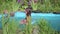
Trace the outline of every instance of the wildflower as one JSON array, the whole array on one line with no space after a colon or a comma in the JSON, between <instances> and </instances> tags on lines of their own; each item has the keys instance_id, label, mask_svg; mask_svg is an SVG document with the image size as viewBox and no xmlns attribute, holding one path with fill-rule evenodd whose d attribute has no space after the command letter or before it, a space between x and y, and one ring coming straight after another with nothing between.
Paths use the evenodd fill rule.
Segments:
<instances>
[{"instance_id":1,"label":"wildflower","mask_svg":"<svg viewBox=\"0 0 60 34\"><path fill-rule=\"evenodd\" d=\"M34 3L37 3L38 1L39 0L34 0Z\"/></svg>"},{"instance_id":2,"label":"wildflower","mask_svg":"<svg viewBox=\"0 0 60 34\"><path fill-rule=\"evenodd\" d=\"M19 4L21 0L18 0L18 2Z\"/></svg>"}]
</instances>

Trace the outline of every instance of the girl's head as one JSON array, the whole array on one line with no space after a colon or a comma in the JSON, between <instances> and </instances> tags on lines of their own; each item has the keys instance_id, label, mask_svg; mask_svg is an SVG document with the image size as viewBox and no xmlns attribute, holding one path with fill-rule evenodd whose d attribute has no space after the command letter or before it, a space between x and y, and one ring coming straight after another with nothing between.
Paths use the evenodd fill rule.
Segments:
<instances>
[{"instance_id":1,"label":"girl's head","mask_svg":"<svg viewBox=\"0 0 60 34\"><path fill-rule=\"evenodd\" d=\"M29 8L26 8L25 10L26 12L29 11Z\"/></svg>"},{"instance_id":2,"label":"girl's head","mask_svg":"<svg viewBox=\"0 0 60 34\"><path fill-rule=\"evenodd\" d=\"M8 14L8 11L6 10L3 11L4 14Z\"/></svg>"},{"instance_id":3,"label":"girl's head","mask_svg":"<svg viewBox=\"0 0 60 34\"><path fill-rule=\"evenodd\" d=\"M25 11L27 16L30 16L31 14L31 9L30 8L26 8L26 10Z\"/></svg>"},{"instance_id":4,"label":"girl's head","mask_svg":"<svg viewBox=\"0 0 60 34\"><path fill-rule=\"evenodd\" d=\"M10 16L14 16L14 12L12 12L11 11Z\"/></svg>"}]
</instances>

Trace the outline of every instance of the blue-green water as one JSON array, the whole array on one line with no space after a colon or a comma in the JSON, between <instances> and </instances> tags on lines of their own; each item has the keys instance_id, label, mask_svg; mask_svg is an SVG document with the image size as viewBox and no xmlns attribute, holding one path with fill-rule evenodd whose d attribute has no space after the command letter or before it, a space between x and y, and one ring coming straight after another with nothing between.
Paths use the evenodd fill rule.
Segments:
<instances>
[{"instance_id":1,"label":"blue-green water","mask_svg":"<svg viewBox=\"0 0 60 34\"><path fill-rule=\"evenodd\" d=\"M49 22L53 28L60 31L60 14L47 13L33 13L31 14L32 24L36 23L34 22L41 18L43 18L47 20ZM17 20L19 24L19 22L20 20L25 19L26 15L24 12L16 12L13 18ZM2 28L1 21L2 15L0 15L0 28Z\"/></svg>"}]
</instances>

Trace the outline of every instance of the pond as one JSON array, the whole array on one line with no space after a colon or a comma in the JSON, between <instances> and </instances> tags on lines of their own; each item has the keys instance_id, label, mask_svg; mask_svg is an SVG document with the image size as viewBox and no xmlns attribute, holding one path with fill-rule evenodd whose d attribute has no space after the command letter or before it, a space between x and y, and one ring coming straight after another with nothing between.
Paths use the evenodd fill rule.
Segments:
<instances>
[{"instance_id":1,"label":"pond","mask_svg":"<svg viewBox=\"0 0 60 34\"><path fill-rule=\"evenodd\" d=\"M32 23L30 24L34 24L36 20L41 19L39 18L44 18L45 19L50 23L53 28L59 31L60 31L60 14L47 13L31 13L31 15ZM18 22L18 24L20 20L25 19L26 15L24 12L15 12L15 14L13 18L15 18ZM2 28L1 20L2 16L0 13L0 28Z\"/></svg>"}]
</instances>

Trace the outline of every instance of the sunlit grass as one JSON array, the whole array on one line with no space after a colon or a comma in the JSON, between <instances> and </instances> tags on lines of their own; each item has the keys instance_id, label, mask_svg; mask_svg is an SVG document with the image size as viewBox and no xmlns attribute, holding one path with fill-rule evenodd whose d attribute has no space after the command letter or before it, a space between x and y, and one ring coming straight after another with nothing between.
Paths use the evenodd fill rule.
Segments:
<instances>
[{"instance_id":1,"label":"sunlit grass","mask_svg":"<svg viewBox=\"0 0 60 34\"><path fill-rule=\"evenodd\" d=\"M48 21L47 20L42 18L38 23L40 24L38 24L39 32L41 34L55 34L55 30L52 28L51 27Z\"/></svg>"},{"instance_id":2,"label":"sunlit grass","mask_svg":"<svg viewBox=\"0 0 60 34\"><path fill-rule=\"evenodd\" d=\"M58 31L56 31L52 28L47 20L42 18L36 21L36 23L32 25L30 21L29 24L24 26L23 31L22 28L19 28L19 23L18 25L17 20L16 22L14 18L11 19L11 20L7 18L5 20L3 16L2 21L3 33L4 34L25 34L23 33L28 34L37 34L35 33L40 34L56 34L54 33L58 34ZM21 26L23 27L22 24ZM9 18L10 18L10 17L9 16Z\"/></svg>"},{"instance_id":3,"label":"sunlit grass","mask_svg":"<svg viewBox=\"0 0 60 34\"><path fill-rule=\"evenodd\" d=\"M13 21L10 21L10 11L11 13L13 11L14 12L18 10L19 9L23 11L24 10L26 10L24 9L28 7L26 3L28 2L25 0L23 1L25 1L25 5L21 7L21 4L17 2L15 1L17 0L11 1L13 2L10 1L4 2L1 0L0 1L0 15L1 13L3 17L2 18L2 24L3 34L17 34L16 31L17 33L17 29L19 33L19 34L23 34L23 32L26 34L32 34L34 32L35 33L34 31L38 30L39 32L36 34L56 34L54 33L58 34L58 32L57 32L53 29L52 29L48 23L50 23L44 19L42 19L36 22L37 24L38 22L38 26L36 23L36 25L32 25L31 22L31 20L27 26L26 24L26 29L25 27L24 31L20 31L18 30L22 30L21 29L17 27L19 26L15 20L16 19L11 19ZM44 1L42 5L40 2L34 3L34 0L33 2L32 0L31 5L33 9L34 10L38 10L39 8L39 12L41 10L43 12L48 12L49 11L53 12L56 11L54 12L60 11L60 7L59 4L53 5L55 4L53 4L49 1ZM8 17L6 17L3 15L3 11L7 9L8 11ZM35 29L36 29L37 30L35 30ZM32 31L33 31L33 32L32 32Z\"/></svg>"},{"instance_id":4,"label":"sunlit grass","mask_svg":"<svg viewBox=\"0 0 60 34\"><path fill-rule=\"evenodd\" d=\"M40 0L38 0L37 4L36 2L35 4L33 0L32 0L31 5L31 6L33 9L34 10L38 10L39 8L39 11L46 12L52 12L57 11L55 12L60 11L60 5L59 7L60 3L59 2L57 3L53 2L55 3L51 3L55 0L51 1L53 0L49 1L51 0L44 0L42 5ZM3 8L5 10L6 9L11 11L9 12L13 11L17 11L19 9L22 11L26 10L24 9L28 7L28 3L27 0L24 0L24 5L21 4L23 3L19 3L15 0L9 1L2 2L4 1L0 0L0 12L1 14ZM58 1L59 1L60 0L58 0Z\"/></svg>"}]
</instances>

